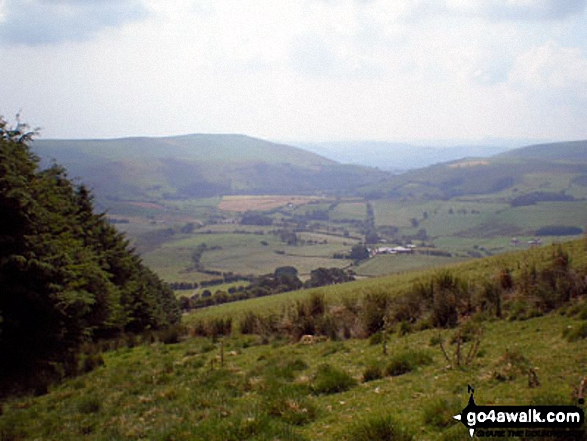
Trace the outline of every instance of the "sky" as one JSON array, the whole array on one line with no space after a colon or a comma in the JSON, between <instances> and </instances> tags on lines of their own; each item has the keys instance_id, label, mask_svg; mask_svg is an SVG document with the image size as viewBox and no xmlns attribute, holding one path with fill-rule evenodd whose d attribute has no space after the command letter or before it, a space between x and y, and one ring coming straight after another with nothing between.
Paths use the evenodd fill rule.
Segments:
<instances>
[{"instance_id":1,"label":"sky","mask_svg":"<svg viewBox=\"0 0 587 441\"><path fill-rule=\"evenodd\" d=\"M133 136L161 136L194 133L239 133L266 139L306 142L358 140L394 141L512 139L587 140L587 0L75 0L0 0L0 115L11 121L19 110L24 121L41 129L42 138L103 138Z\"/></svg>"}]
</instances>

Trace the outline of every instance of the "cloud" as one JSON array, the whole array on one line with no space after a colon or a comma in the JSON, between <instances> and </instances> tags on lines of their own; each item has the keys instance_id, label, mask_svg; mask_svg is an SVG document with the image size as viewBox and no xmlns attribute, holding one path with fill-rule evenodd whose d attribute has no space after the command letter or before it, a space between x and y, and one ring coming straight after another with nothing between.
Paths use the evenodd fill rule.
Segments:
<instances>
[{"instance_id":1,"label":"cloud","mask_svg":"<svg viewBox=\"0 0 587 441\"><path fill-rule=\"evenodd\" d=\"M563 47L553 41L549 41L544 45L532 48L518 57L510 74L510 81L518 88L532 94L560 101L587 100L587 59L582 50L578 48Z\"/></svg>"},{"instance_id":2,"label":"cloud","mask_svg":"<svg viewBox=\"0 0 587 441\"><path fill-rule=\"evenodd\" d=\"M495 20L558 20L583 13L586 5L586 0L447 0L445 7L447 12L460 15L485 18Z\"/></svg>"},{"instance_id":3,"label":"cloud","mask_svg":"<svg viewBox=\"0 0 587 441\"><path fill-rule=\"evenodd\" d=\"M69 41L80 41L89 40L100 31L144 18L148 14L146 9L138 0L13 0L5 0L2 5L2 11L0 21L0 40L10 44L33 46L48 44L54 44Z\"/></svg>"}]
</instances>

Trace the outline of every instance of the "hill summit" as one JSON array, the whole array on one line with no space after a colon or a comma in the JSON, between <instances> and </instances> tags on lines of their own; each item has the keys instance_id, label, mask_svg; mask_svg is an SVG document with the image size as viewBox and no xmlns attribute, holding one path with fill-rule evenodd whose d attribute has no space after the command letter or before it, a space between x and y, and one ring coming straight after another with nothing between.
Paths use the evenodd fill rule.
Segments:
<instances>
[{"instance_id":1,"label":"hill summit","mask_svg":"<svg viewBox=\"0 0 587 441\"><path fill-rule=\"evenodd\" d=\"M344 165L302 149L242 135L204 134L194 134L179 136L152 138L146 137L94 140L39 140L34 142L33 149L45 161L54 158L64 165L74 176L80 176L93 187L99 198L114 199L173 199L196 198L233 194L301 194L314 192L347 190L355 186L373 183L386 176L384 172L360 166Z\"/></svg>"}]
</instances>

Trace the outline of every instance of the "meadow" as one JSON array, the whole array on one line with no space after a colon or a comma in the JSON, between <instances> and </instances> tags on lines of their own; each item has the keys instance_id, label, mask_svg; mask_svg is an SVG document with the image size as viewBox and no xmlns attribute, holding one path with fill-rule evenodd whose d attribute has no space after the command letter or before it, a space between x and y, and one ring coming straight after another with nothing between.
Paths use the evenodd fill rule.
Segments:
<instances>
[{"instance_id":1,"label":"meadow","mask_svg":"<svg viewBox=\"0 0 587 441\"><path fill-rule=\"evenodd\" d=\"M320 267L344 268L353 265L352 261L334 257L350 253L352 246L364 241L368 221L368 206L374 209L373 227L380 239L378 246L413 243L423 252L413 256L378 257L352 268L362 277L372 277L487 256L517 250L511 243L512 238L517 238L524 249L539 228L550 225L585 226L587 207L583 200L542 202L526 206L512 206L500 197L464 198L431 201L411 200L388 200L360 201L350 198L310 198L296 195L280 197L264 196L241 196L162 202L161 207L128 205L124 209L117 207L109 216L129 221L116 226L126 233L145 261L163 279L170 282L198 282L218 277L193 268L191 256L197 247L205 244L211 249L203 253L201 263L206 271L252 275L270 274L279 266L295 266L302 280L308 279L310 271ZM244 209L248 211L265 207L259 213L272 219L272 226L238 224ZM298 242L292 245L283 241L280 231L295 232ZM555 243L570 237L541 237L544 244ZM196 226L186 233L185 226L190 224ZM236 211L222 210L232 205ZM435 250L444 256L433 256Z\"/></svg>"}]
</instances>

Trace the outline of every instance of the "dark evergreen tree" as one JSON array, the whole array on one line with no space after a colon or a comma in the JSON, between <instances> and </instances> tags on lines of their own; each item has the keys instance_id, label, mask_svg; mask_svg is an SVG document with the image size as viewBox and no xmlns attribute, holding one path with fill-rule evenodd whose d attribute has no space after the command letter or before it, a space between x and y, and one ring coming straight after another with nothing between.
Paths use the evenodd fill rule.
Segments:
<instances>
[{"instance_id":1,"label":"dark evergreen tree","mask_svg":"<svg viewBox=\"0 0 587 441\"><path fill-rule=\"evenodd\" d=\"M68 178L64 168L54 165L43 171L37 171L38 158L32 154L27 144L31 137L20 123L15 130L8 128L6 122L0 118L0 287L0 392L16 380L24 381L35 376L75 372L78 350L82 343L93 339L112 336L125 331L139 331L166 327L179 321L179 308L171 290L153 273L142 264L141 260L128 246L128 241L106 222L104 214L94 214L91 192L83 185L76 187Z\"/></svg>"}]
</instances>

